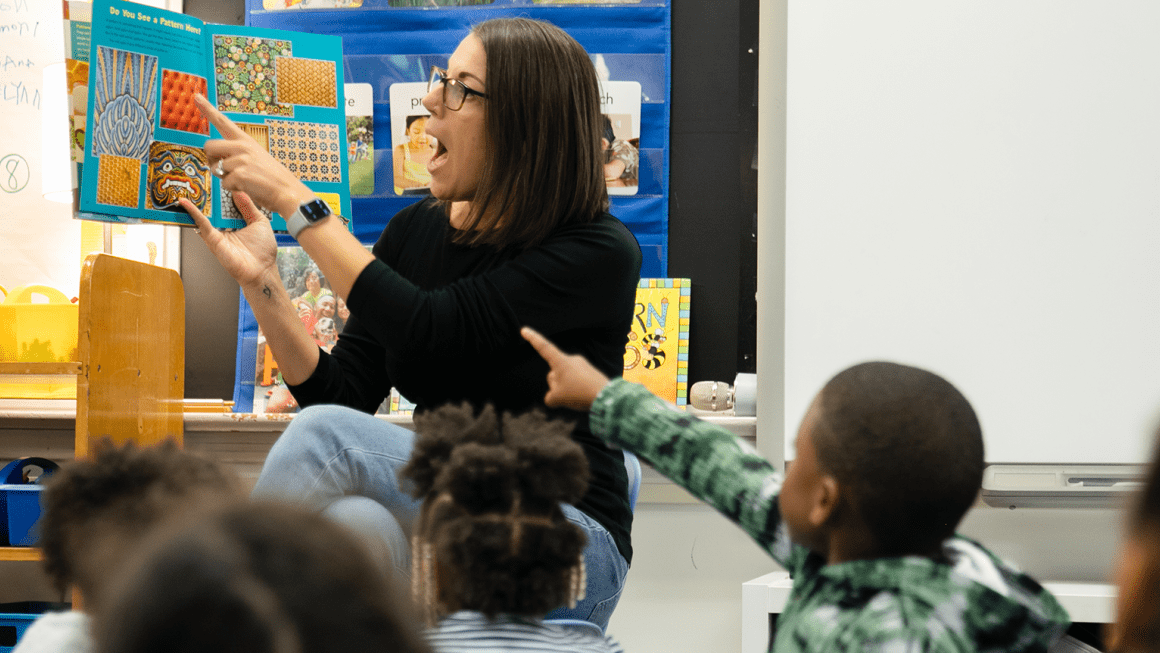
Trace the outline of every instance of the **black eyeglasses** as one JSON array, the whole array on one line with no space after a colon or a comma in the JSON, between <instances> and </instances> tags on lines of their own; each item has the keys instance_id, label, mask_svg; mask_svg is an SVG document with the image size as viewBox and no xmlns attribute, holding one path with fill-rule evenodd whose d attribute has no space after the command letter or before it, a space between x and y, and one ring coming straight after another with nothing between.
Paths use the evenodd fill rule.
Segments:
<instances>
[{"instance_id":1,"label":"black eyeglasses","mask_svg":"<svg viewBox=\"0 0 1160 653\"><path fill-rule=\"evenodd\" d=\"M438 84L442 84L442 103L448 109L454 111L460 110L469 95L473 95L486 99L488 96L467 86L462 82L456 79L448 77L447 71L436 66L432 66L428 87L428 94Z\"/></svg>"}]
</instances>

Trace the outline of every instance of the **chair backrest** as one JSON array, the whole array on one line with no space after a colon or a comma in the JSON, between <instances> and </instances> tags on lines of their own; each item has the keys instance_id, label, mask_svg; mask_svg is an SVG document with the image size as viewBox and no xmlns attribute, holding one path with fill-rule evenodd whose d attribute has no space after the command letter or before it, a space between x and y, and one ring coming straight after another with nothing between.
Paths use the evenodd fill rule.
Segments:
<instances>
[{"instance_id":1,"label":"chair backrest","mask_svg":"<svg viewBox=\"0 0 1160 653\"><path fill-rule=\"evenodd\" d=\"M81 368L78 380L75 455L84 458L93 442L108 436L118 445L130 440L148 446L169 438L182 445L183 425L185 314L183 285L178 274L173 270L103 254L87 256L82 267L79 308L78 347Z\"/></svg>"},{"instance_id":2,"label":"chair backrest","mask_svg":"<svg viewBox=\"0 0 1160 653\"><path fill-rule=\"evenodd\" d=\"M629 499L631 509L635 510L635 506L638 498L640 489L642 472L639 460L635 455L627 451L623 451L624 460L628 481Z\"/></svg>"}]
</instances>

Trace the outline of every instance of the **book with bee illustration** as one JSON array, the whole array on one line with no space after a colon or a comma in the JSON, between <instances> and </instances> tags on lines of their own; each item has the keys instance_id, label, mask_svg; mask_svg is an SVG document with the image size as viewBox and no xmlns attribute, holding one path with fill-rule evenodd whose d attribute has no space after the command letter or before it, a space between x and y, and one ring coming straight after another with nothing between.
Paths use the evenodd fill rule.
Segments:
<instances>
[{"instance_id":1,"label":"book with bee illustration","mask_svg":"<svg viewBox=\"0 0 1160 653\"><path fill-rule=\"evenodd\" d=\"M686 278L643 278L638 285L632 325L625 348L623 376L626 380L644 385L657 396L679 406L685 406L687 401L689 317L691 282Z\"/></svg>"}]
</instances>

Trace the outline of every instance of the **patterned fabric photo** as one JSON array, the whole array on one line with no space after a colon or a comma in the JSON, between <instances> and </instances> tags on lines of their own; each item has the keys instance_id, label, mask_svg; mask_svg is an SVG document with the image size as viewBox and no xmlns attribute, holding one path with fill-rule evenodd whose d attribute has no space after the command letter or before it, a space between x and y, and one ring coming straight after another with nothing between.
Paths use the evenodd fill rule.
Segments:
<instances>
[{"instance_id":1,"label":"patterned fabric photo","mask_svg":"<svg viewBox=\"0 0 1160 653\"><path fill-rule=\"evenodd\" d=\"M276 57L275 62L277 97L279 103L335 108L337 103L335 62L302 58Z\"/></svg>"},{"instance_id":2,"label":"patterned fabric photo","mask_svg":"<svg viewBox=\"0 0 1160 653\"><path fill-rule=\"evenodd\" d=\"M267 120L270 153L278 160L288 167L302 181L341 182L341 144L337 125L275 120Z\"/></svg>"},{"instance_id":3,"label":"patterned fabric photo","mask_svg":"<svg viewBox=\"0 0 1160 653\"><path fill-rule=\"evenodd\" d=\"M278 105L275 99L275 57L292 56L291 41L222 35L214 35L214 59L218 109L224 111L284 116L293 116L293 107L288 105Z\"/></svg>"},{"instance_id":4,"label":"patterned fabric photo","mask_svg":"<svg viewBox=\"0 0 1160 653\"><path fill-rule=\"evenodd\" d=\"M209 131L208 121L201 113L194 102L193 95L198 94L205 96L207 92L207 80L203 77L172 70L163 70L161 98L161 127L171 129L208 135Z\"/></svg>"}]
</instances>

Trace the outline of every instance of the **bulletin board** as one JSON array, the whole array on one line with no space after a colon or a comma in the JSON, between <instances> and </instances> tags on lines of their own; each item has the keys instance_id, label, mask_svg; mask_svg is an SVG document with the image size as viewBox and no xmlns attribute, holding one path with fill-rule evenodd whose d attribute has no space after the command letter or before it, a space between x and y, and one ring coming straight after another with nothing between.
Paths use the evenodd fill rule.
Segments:
<instances>
[{"instance_id":1,"label":"bulletin board","mask_svg":"<svg viewBox=\"0 0 1160 653\"><path fill-rule=\"evenodd\" d=\"M367 245L375 242L392 215L418 200L423 188L408 188L395 177L394 152L407 139L408 121L426 112L413 100L424 95L431 65L446 66L448 58L473 24L492 18L518 16L548 21L567 31L590 53L602 84L602 94L615 135L616 148L633 155L638 163L635 175L609 185L611 212L633 231L643 251L642 277L667 277L670 54L670 0L640 0L636 2L577 2L573 0L276 0L247 0L247 25L343 36L345 83L368 85L374 114L370 119L348 115L353 215L356 236Z\"/></svg>"}]
</instances>

